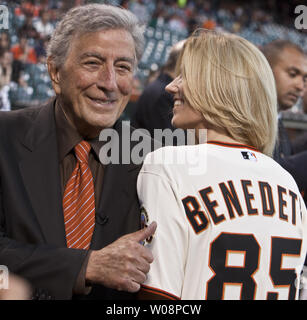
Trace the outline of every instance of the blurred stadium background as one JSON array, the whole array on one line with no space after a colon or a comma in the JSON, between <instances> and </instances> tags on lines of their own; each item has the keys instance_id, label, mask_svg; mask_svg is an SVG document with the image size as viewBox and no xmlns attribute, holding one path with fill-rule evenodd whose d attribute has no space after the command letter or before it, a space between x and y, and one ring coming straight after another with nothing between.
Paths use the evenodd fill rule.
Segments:
<instances>
[{"instance_id":1,"label":"blurred stadium background","mask_svg":"<svg viewBox=\"0 0 307 320\"><path fill-rule=\"evenodd\" d=\"M21 38L26 37L28 46L32 51L32 57L22 62L14 60L12 76L6 91L10 106L12 110L39 104L53 96L53 92L45 63L45 46L59 18L70 8L77 5L89 3L104 3L122 6L129 9L137 15L146 25L145 36L146 40L144 53L138 67L134 82L134 91L130 102L123 115L124 119L129 120L135 103L147 83L155 78L168 56L171 46L180 40L186 38L196 27L203 27L208 29L223 30L238 34L259 46L263 45L275 39L287 39L299 45L307 51L307 30L296 30L294 26L295 15L293 9L303 1L281 1L273 0L263 1L213 0L209 1L197 0L170 0L166 1L142 0L111 0L107 1L63 0L38 0L16 1L0 1L9 8L9 28L0 30L0 47L2 51L8 50L12 51L20 44ZM301 110L300 103L283 115L287 127L296 130L307 129L307 116Z\"/></svg>"}]
</instances>

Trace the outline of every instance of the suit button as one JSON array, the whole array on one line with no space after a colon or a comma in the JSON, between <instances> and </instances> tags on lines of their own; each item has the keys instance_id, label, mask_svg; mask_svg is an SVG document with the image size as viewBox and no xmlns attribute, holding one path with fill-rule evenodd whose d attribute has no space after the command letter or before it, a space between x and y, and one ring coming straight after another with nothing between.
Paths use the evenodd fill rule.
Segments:
<instances>
[{"instance_id":1,"label":"suit button","mask_svg":"<svg viewBox=\"0 0 307 320\"><path fill-rule=\"evenodd\" d=\"M108 216L101 217L100 215L96 215L96 223L100 224L101 225L105 225L108 221L109 217L108 219Z\"/></svg>"}]
</instances>

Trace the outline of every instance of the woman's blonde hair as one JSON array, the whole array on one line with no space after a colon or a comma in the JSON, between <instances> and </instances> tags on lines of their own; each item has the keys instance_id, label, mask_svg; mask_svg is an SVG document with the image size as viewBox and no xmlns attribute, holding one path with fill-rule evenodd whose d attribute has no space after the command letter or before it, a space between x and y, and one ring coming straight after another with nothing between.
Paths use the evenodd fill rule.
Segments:
<instances>
[{"instance_id":1,"label":"woman's blonde hair","mask_svg":"<svg viewBox=\"0 0 307 320\"><path fill-rule=\"evenodd\" d=\"M225 130L230 137L240 142L254 147L266 154L271 156L274 148L277 134L277 99L274 76L266 59L259 49L247 40L235 35L202 30L197 30L186 42L177 65L177 73L180 73L184 81L184 95L190 105L195 109L201 112L208 123L218 128Z\"/></svg>"}]
</instances>

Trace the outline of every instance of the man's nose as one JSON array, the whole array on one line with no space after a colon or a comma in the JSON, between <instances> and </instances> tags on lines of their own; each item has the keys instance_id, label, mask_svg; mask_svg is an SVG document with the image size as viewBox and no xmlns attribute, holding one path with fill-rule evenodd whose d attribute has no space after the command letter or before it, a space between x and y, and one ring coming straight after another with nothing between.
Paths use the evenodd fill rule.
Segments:
<instances>
[{"instance_id":1,"label":"man's nose","mask_svg":"<svg viewBox=\"0 0 307 320\"><path fill-rule=\"evenodd\" d=\"M297 77L297 79L295 85L297 92L298 90L300 94L303 95L305 87L305 82L303 78L304 77Z\"/></svg>"},{"instance_id":2,"label":"man's nose","mask_svg":"<svg viewBox=\"0 0 307 320\"><path fill-rule=\"evenodd\" d=\"M97 86L108 91L114 91L117 87L116 75L115 71L113 67L106 66L100 71L98 81Z\"/></svg>"}]
</instances>

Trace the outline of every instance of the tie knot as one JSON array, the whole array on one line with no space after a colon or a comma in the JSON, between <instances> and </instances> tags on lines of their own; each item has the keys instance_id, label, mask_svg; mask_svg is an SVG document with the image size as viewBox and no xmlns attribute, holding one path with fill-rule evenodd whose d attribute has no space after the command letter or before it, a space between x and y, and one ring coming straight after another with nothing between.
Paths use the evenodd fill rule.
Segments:
<instances>
[{"instance_id":1,"label":"tie knot","mask_svg":"<svg viewBox=\"0 0 307 320\"><path fill-rule=\"evenodd\" d=\"M88 163L89 152L90 152L91 147L89 143L85 141L81 141L80 143L75 146L75 153L77 158L80 163Z\"/></svg>"}]
</instances>

